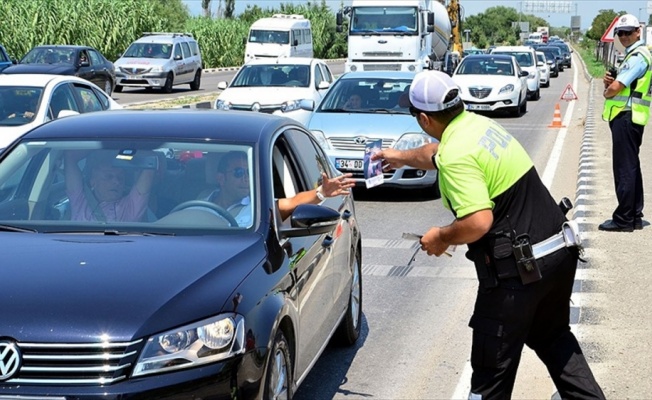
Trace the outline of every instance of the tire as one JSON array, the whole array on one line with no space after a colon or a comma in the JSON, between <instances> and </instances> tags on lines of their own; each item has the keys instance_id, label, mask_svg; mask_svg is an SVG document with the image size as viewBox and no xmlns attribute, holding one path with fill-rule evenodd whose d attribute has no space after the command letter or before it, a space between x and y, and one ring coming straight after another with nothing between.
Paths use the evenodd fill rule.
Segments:
<instances>
[{"instance_id":1,"label":"tire","mask_svg":"<svg viewBox=\"0 0 652 400\"><path fill-rule=\"evenodd\" d=\"M360 335L362 316L362 292L361 255L356 252L355 261L353 268L353 274L348 305L345 316L341 322L334 336L338 344L345 346L351 346L357 341Z\"/></svg>"},{"instance_id":2,"label":"tire","mask_svg":"<svg viewBox=\"0 0 652 400\"><path fill-rule=\"evenodd\" d=\"M527 113L527 100L524 100L520 106L520 114L523 115Z\"/></svg>"},{"instance_id":3,"label":"tire","mask_svg":"<svg viewBox=\"0 0 652 400\"><path fill-rule=\"evenodd\" d=\"M201 76L202 72L201 69L198 69L195 74L195 76L193 80L190 84L190 89L193 90L199 90L200 88L201 80Z\"/></svg>"},{"instance_id":4,"label":"tire","mask_svg":"<svg viewBox=\"0 0 652 400\"><path fill-rule=\"evenodd\" d=\"M123 88L124 87L120 85L116 85L114 89L114 92L118 93L122 92Z\"/></svg>"},{"instance_id":5,"label":"tire","mask_svg":"<svg viewBox=\"0 0 652 400\"><path fill-rule=\"evenodd\" d=\"M292 388L292 363L290 355L290 351L288 343L282 331L277 331L269 357L265 380L264 399L280 399L289 400L293 397Z\"/></svg>"},{"instance_id":6,"label":"tire","mask_svg":"<svg viewBox=\"0 0 652 400\"><path fill-rule=\"evenodd\" d=\"M166 78L165 85L160 89L165 93L170 93L172 92L173 84L173 77L172 73L169 73Z\"/></svg>"},{"instance_id":7,"label":"tire","mask_svg":"<svg viewBox=\"0 0 652 400\"><path fill-rule=\"evenodd\" d=\"M533 95L533 100L539 100L540 98L540 89L538 88L536 92Z\"/></svg>"},{"instance_id":8,"label":"tire","mask_svg":"<svg viewBox=\"0 0 652 400\"><path fill-rule=\"evenodd\" d=\"M111 80L106 80L104 85L104 89L105 93L111 96L112 92L112 88L113 84Z\"/></svg>"}]
</instances>

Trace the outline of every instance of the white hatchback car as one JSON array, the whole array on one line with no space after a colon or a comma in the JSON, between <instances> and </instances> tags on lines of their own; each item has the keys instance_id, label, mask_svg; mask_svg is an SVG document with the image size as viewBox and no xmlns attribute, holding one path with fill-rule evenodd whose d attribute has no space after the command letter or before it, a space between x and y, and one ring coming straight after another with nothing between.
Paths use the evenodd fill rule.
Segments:
<instances>
[{"instance_id":1,"label":"white hatchback car","mask_svg":"<svg viewBox=\"0 0 652 400\"><path fill-rule=\"evenodd\" d=\"M216 100L214 108L222 110L242 110L284 115L305 124L309 119L311 112L301 109L298 104L302 100L313 100L316 104L320 101L334 80L332 73L324 61L313 58L306 58L293 57L289 58L254 59L246 63L237 73L229 85L226 81L218 82L218 89L223 90Z\"/></svg>"},{"instance_id":2,"label":"white hatchback car","mask_svg":"<svg viewBox=\"0 0 652 400\"><path fill-rule=\"evenodd\" d=\"M482 111L489 112L503 110L510 112L512 116L519 117L527 111L527 82L528 72L521 69L513 56L509 55L486 54L482 55L470 55L464 58L452 76L453 81L461 88L461 97L465 104L467 109L471 111Z\"/></svg>"},{"instance_id":3,"label":"white hatchback car","mask_svg":"<svg viewBox=\"0 0 652 400\"><path fill-rule=\"evenodd\" d=\"M549 87L550 85L551 69L549 64L546 59L545 53L536 50L537 62L537 67L540 73L540 83L541 87Z\"/></svg>"},{"instance_id":4,"label":"white hatchback car","mask_svg":"<svg viewBox=\"0 0 652 400\"><path fill-rule=\"evenodd\" d=\"M96 85L80 77L43 74L20 74L4 75L0 74L0 149L4 149L16 139L31 129L48 121L66 116L90 112L123 108Z\"/></svg>"},{"instance_id":5,"label":"white hatchback car","mask_svg":"<svg viewBox=\"0 0 652 400\"><path fill-rule=\"evenodd\" d=\"M540 99L540 73L537 66L537 61L535 51L531 46L499 46L491 50L491 54L502 54L513 55L521 68L529 73L527 78L528 94L529 99L536 100Z\"/></svg>"}]
</instances>

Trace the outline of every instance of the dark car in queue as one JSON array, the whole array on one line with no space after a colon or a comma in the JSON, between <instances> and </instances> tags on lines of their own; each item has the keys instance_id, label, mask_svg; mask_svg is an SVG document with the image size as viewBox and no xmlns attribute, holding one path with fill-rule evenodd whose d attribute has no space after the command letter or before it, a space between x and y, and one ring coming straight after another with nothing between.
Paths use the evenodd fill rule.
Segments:
<instances>
[{"instance_id":1,"label":"dark car in queue","mask_svg":"<svg viewBox=\"0 0 652 400\"><path fill-rule=\"evenodd\" d=\"M551 46L557 47L561 50L562 56L562 63L564 67L571 68L572 66L572 59L571 55L573 51L567 43L559 41L556 41L548 44Z\"/></svg>"},{"instance_id":2,"label":"dark car in queue","mask_svg":"<svg viewBox=\"0 0 652 400\"><path fill-rule=\"evenodd\" d=\"M4 47L4 46L0 45L0 72L1 72L8 67L17 63L16 59L12 59Z\"/></svg>"},{"instance_id":3,"label":"dark car in queue","mask_svg":"<svg viewBox=\"0 0 652 400\"><path fill-rule=\"evenodd\" d=\"M116 81L113 63L108 60L97 50L88 46L60 45L43 45L32 48L17 64L6 68L1 72L7 74L40 74L73 75L88 80L104 90L108 95L112 94Z\"/></svg>"},{"instance_id":4,"label":"dark car in queue","mask_svg":"<svg viewBox=\"0 0 652 400\"><path fill-rule=\"evenodd\" d=\"M85 114L44 123L17 140L0 155L0 241L3 251L3 278L0 284L0 348L2 359L0 398L59 399L253 399L290 398L330 340L351 346L359 338L361 318L361 239L351 195L326 198L318 204L301 204L283 221L275 200L318 186L322 172L331 177L338 174L309 132L291 119L258 113L209 110L122 110L113 112ZM218 171L239 180L244 191L237 217L207 198L218 189ZM121 190L112 186L119 201L100 201L99 191L119 182ZM221 160L235 151L243 163L236 169Z\"/></svg>"}]
</instances>

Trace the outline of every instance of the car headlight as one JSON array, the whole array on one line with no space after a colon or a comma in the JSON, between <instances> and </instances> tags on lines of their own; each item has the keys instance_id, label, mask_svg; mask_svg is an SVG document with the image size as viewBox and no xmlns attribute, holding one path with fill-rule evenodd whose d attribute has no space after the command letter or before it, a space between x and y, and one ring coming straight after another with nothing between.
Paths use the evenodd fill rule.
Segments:
<instances>
[{"instance_id":1,"label":"car headlight","mask_svg":"<svg viewBox=\"0 0 652 400\"><path fill-rule=\"evenodd\" d=\"M162 66L155 66L153 67L152 67L150 71L155 73L159 73L164 71Z\"/></svg>"},{"instance_id":2,"label":"car headlight","mask_svg":"<svg viewBox=\"0 0 652 400\"><path fill-rule=\"evenodd\" d=\"M513 84L509 84L503 87L499 90L499 94L508 93L513 92L515 88Z\"/></svg>"},{"instance_id":3,"label":"car headlight","mask_svg":"<svg viewBox=\"0 0 652 400\"><path fill-rule=\"evenodd\" d=\"M282 104L281 107L281 111L283 112L287 112L294 111L300 109L300 100L290 100L292 101L287 101Z\"/></svg>"},{"instance_id":4,"label":"car headlight","mask_svg":"<svg viewBox=\"0 0 652 400\"><path fill-rule=\"evenodd\" d=\"M395 143L394 148L398 150L405 150L419 147L423 145L427 144L431 142L431 137L426 134L422 133L406 133L400 137L398 141Z\"/></svg>"},{"instance_id":5,"label":"car headlight","mask_svg":"<svg viewBox=\"0 0 652 400\"><path fill-rule=\"evenodd\" d=\"M245 352L245 336L244 317L234 314L225 314L150 337L145 345L141 355L134 369L133 376L139 376L193 367L226 359Z\"/></svg>"},{"instance_id":6,"label":"car headlight","mask_svg":"<svg viewBox=\"0 0 652 400\"><path fill-rule=\"evenodd\" d=\"M215 107L216 109L223 110L229 110L231 107L231 103L227 101L218 99L216 102Z\"/></svg>"},{"instance_id":7,"label":"car headlight","mask_svg":"<svg viewBox=\"0 0 652 400\"><path fill-rule=\"evenodd\" d=\"M312 135L319 144L324 150L328 150L331 149L330 145L325 135L322 131L316 130L311 130Z\"/></svg>"}]
</instances>

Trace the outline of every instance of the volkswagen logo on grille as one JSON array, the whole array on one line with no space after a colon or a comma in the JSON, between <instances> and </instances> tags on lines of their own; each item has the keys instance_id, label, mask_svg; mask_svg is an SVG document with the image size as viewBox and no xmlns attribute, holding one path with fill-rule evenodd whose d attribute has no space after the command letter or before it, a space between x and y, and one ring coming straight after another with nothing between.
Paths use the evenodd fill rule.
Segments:
<instances>
[{"instance_id":1,"label":"volkswagen logo on grille","mask_svg":"<svg viewBox=\"0 0 652 400\"><path fill-rule=\"evenodd\" d=\"M354 140L355 143L361 145L366 144L367 140L368 140L367 137L361 136L357 136L359 137L355 137Z\"/></svg>"},{"instance_id":2,"label":"volkswagen logo on grille","mask_svg":"<svg viewBox=\"0 0 652 400\"><path fill-rule=\"evenodd\" d=\"M21 364L21 354L19 348L12 342L4 341L0 341L0 381L4 381L11 378L19 371Z\"/></svg>"},{"instance_id":3,"label":"volkswagen logo on grille","mask_svg":"<svg viewBox=\"0 0 652 400\"><path fill-rule=\"evenodd\" d=\"M251 108L251 110L255 112L259 112L261 108L260 104L256 102L255 104L254 102Z\"/></svg>"}]
</instances>

